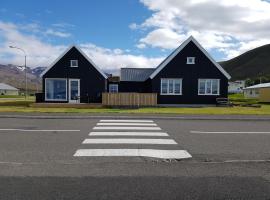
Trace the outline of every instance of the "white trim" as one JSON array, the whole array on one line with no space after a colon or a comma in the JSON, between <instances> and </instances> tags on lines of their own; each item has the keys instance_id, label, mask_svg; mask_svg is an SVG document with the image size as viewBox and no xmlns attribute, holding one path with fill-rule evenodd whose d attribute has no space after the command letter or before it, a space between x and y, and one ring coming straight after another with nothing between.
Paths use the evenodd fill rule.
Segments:
<instances>
[{"instance_id":1,"label":"white trim","mask_svg":"<svg viewBox=\"0 0 270 200\"><path fill-rule=\"evenodd\" d=\"M160 95L164 95L177 96L182 95L182 80L184 79L180 78L161 78L160 81ZM175 93L175 80L180 80L180 93ZM167 80L168 82L167 83L167 93L162 93L162 84L163 80ZM169 81L168 80L173 80L173 93L169 93L169 83L168 83Z\"/></svg>"},{"instance_id":2,"label":"white trim","mask_svg":"<svg viewBox=\"0 0 270 200\"><path fill-rule=\"evenodd\" d=\"M216 62L202 46L197 42L193 36L190 36L187 40L182 43L177 49L162 62L150 76L151 80L152 79L168 64L178 53L182 51L187 44L191 41L195 42L194 43L205 55L222 73L228 78L226 79L230 79L232 77Z\"/></svg>"},{"instance_id":3,"label":"white trim","mask_svg":"<svg viewBox=\"0 0 270 200\"><path fill-rule=\"evenodd\" d=\"M68 97L67 96L67 89L68 91L67 83L67 79L65 78L45 78L45 101L59 101L59 102L63 101L67 101ZM47 80L65 80L66 84L66 99L47 99L46 90L47 92L46 88L46 84Z\"/></svg>"},{"instance_id":4,"label":"white trim","mask_svg":"<svg viewBox=\"0 0 270 200\"><path fill-rule=\"evenodd\" d=\"M220 94L220 79L214 79L208 78L210 79L204 78L200 78L202 79L198 79L198 95L201 96L219 96ZM206 89L207 89L205 86L205 92L204 94L200 94L199 92L200 88L200 81L202 80L206 80L204 81L211 80L211 93L206 93ZM217 80L218 82L218 86L217 90L218 88L217 94L213 94L212 91L212 82L213 80Z\"/></svg>"},{"instance_id":5,"label":"white trim","mask_svg":"<svg viewBox=\"0 0 270 200\"><path fill-rule=\"evenodd\" d=\"M91 63L98 72L106 79L108 78L105 74L105 73L101 71L101 69L97 66L95 64L79 47L74 45L72 45L68 48L48 67L47 68L40 76L41 77L43 77L56 63L70 51L73 47L77 49L87 60L87 61Z\"/></svg>"},{"instance_id":6,"label":"white trim","mask_svg":"<svg viewBox=\"0 0 270 200\"><path fill-rule=\"evenodd\" d=\"M195 64L195 57L187 57L187 61L186 64L191 65L191 64ZM192 59L192 62L189 62L189 59Z\"/></svg>"},{"instance_id":7,"label":"white trim","mask_svg":"<svg viewBox=\"0 0 270 200\"><path fill-rule=\"evenodd\" d=\"M78 67L78 60L74 60L70 60L70 67L74 68ZM76 61L77 65L72 65L72 62L75 61Z\"/></svg>"},{"instance_id":8,"label":"white trim","mask_svg":"<svg viewBox=\"0 0 270 200\"><path fill-rule=\"evenodd\" d=\"M70 86L72 80L73 81L77 81L78 83L78 96L80 96L80 79L69 79L68 83L69 81L69 86L68 84L69 88L68 86L69 94L69 95L68 99L69 103L80 103L80 100L73 100L69 99L71 98L71 84Z\"/></svg>"}]
</instances>

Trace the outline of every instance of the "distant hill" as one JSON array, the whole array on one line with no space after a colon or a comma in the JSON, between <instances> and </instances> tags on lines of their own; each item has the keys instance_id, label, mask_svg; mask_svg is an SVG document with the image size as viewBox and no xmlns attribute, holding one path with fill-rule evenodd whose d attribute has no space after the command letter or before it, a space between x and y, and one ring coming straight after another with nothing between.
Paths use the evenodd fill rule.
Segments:
<instances>
[{"instance_id":1,"label":"distant hill","mask_svg":"<svg viewBox=\"0 0 270 200\"><path fill-rule=\"evenodd\" d=\"M270 80L270 44L253 49L239 56L227 61L221 62L220 63L223 68L232 76L232 80L245 79L249 78L251 79L255 79L261 77L269 77Z\"/></svg>"},{"instance_id":2,"label":"distant hill","mask_svg":"<svg viewBox=\"0 0 270 200\"><path fill-rule=\"evenodd\" d=\"M24 80L25 80L24 77L25 77L23 67L12 65L4 65L0 64L0 82L6 83L11 85L19 89L24 90L25 85ZM33 91L40 90L41 88L41 78L39 77L42 72L44 71L45 67L36 67L38 68L30 69L32 68L27 68L27 77L28 89Z\"/></svg>"}]
</instances>

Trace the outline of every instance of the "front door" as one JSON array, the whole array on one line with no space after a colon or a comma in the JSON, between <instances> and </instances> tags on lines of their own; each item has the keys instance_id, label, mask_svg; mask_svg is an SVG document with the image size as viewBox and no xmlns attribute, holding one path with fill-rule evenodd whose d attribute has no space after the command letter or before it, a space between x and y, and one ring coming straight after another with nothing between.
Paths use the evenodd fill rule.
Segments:
<instances>
[{"instance_id":1,"label":"front door","mask_svg":"<svg viewBox=\"0 0 270 200\"><path fill-rule=\"evenodd\" d=\"M80 103L80 80L78 79L69 79L69 103Z\"/></svg>"}]
</instances>

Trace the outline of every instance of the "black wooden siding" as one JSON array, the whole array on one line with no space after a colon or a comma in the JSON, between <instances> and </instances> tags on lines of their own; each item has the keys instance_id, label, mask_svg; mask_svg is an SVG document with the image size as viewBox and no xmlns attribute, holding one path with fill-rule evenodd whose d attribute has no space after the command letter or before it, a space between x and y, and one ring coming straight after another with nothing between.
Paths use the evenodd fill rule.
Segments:
<instances>
[{"instance_id":1,"label":"black wooden siding","mask_svg":"<svg viewBox=\"0 0 270 200\"><path fill-rule=\"evenodd\" d=\"M216 104L216 97L227 97L228 80L225 76L200 50L195 44L191 41L179 54L172 59L170 63L169 63L151 80L151 84L152 92L158 94L158 104ZM161 83L161 78L182 78L182 95L160 95ZM198 95L198 79L220 79L220 95ZM196 57L195 64L191 65L186 64L187 57ZM144 84L147 86L150 84Z\"/></svg>"},{"instance_id":2,"label":"black wooden siding","mask_svg":"<svg viewBox=\"0 0 270 200\"><path fill-rule=\"evenodd\" d=\"M106 91L106 87L107 81L93 65L74 47L73 47L43 76L43 90L45 94L45 78L57 78L76 79L80 79L80 94L81 98L80 102L85 103L100 103L102 99L101 93ZM70 60L78 60L78 67L70 67ZM67 81L67 90L69 90L68 79ZM50 102L52 101L47 101Z\"/></svg>"}]
</instances>

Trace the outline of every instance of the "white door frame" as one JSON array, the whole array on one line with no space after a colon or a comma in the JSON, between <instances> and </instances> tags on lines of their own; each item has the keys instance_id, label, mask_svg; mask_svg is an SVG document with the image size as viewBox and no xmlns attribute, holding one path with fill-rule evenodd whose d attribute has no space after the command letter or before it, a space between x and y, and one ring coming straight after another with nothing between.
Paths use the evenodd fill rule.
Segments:
<instances>
[{"instance_id":1,"label":"white door frame","mask_svg":"<svg viewBox=\"0 0 270 200\"><path fill-rule=\"evenodd\" d=\"M69 81L69 88L68 86L69 90L69 103L80 103L80 99L76 100L72 100L71 97L71 82L73 81L77 81L78 83L78 96L80 96L80 79L69 79L68 83Z\"/></svg>"}]
</instances>

